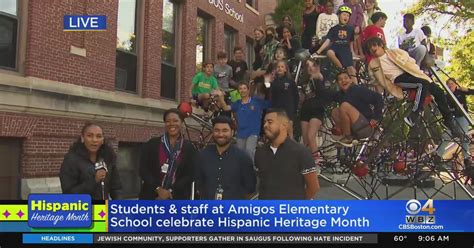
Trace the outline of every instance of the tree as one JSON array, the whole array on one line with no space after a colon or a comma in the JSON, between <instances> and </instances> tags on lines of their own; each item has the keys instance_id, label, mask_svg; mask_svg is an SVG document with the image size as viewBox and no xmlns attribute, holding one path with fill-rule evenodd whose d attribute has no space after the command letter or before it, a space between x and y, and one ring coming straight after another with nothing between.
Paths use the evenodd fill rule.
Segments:
<instances>
[{"instance_id":1,"label":"tree","mask_svg":"<svg viewBox=\"0 0 474 248\"><path fill-rule=\"evenodd\" d=\"M436 44L450 52L450 56L449 65L446 69L448 73L458 81L461 85L466 86L473 85L474 73L474 56L472 52L474 48L474 31L469 28L474 26L474 0L419 0L412 7L405 11L416 15L420 15L431 21L436 22L441 18L448 16L449 19L442 30L444 32L448 32L451 36L442 38L440 37L436 38Z\"/></svg>"},{"instance_id":2,"label":"tree","mask_svg":"<svg viewBox=\"0 0 474 248\"><path fill-rule=\"evenodd\" d=\"M470 30L467 35L460 39L458 41L452 48L451 52L451 56L450 65L446 68L450 75L450 76L455 78L461 85L466 86L474 86L474 52L474 30Z\"/></svg>"},{"instance_id":3,"label":"tree","mask_svg":"<svg viewBox=\"0 0 474 248\"><path fill-rule=\"evenodd\" d=\"M427 14L434 18L444 15L450 16L450 22L456 24L469 25L473 23L474 17L474 1L470 0L419 0L413 7L407 10L407 12L410 12L416 15Z\"/></svg>"},{"instance_id":4,"label":"tree","mask_svg":"<svg viewBox=\"0 0 474 248\"><path fill-rule=\"evenodd\" d=\"M304 10L304 1L300 0L297 1L293 0L282 0L280 2L275 10L274 14L272 15L273 19L277 24L281 24L281 21L284 15L288 15L292 16L293 26L295 30L299 35L301 33L302 23L302 17Z\"/></svg>"}]
</instances>

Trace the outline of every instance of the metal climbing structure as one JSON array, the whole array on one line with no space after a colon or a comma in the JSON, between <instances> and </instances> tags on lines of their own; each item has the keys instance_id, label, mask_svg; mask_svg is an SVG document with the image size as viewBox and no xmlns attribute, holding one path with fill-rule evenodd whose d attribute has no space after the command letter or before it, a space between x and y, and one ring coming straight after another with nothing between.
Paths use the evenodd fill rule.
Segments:
<instances>
[{"instance_id":1,"label":"metal climbing structure","mask_svg":"<svg viewBox=\"0 0 474 248\"><path fill-rule=\"evenodd\" d=\"M412 194L412 198L419 199L474 199L474 191L470 180L473 175L473 166L464 162L461 142L471 141L469 134L464 133L462 137L454 137L444 125L434 100L430 98L425 100L425 108L423 112L420 125L414 127L410 127L404 123L403 119L410 111L412 103L405 101L399 102L390 97L385 96L384 117L373 136L359 141L357 145L350 148L339 146L329 140L332 127L331 122L326 122L320 133L322 142L320 150L324 158L320 177L334 185L355 199L404 199L402 195ZM444 141L449 143L446 155L442 157L438 155L436 147ZM443 85L437 71L433 70L434 82ZM472 127L472 122L466 112L466 117ZM406 98L409 98L410 92L406 92ZM462 106L457 102L458 107Z\"/></svg>"},{"instance_id":2,"label":"metal climbing structure","mask_svg":"<svg viewBox=\"0 0 474 248\"><path fill-rule=\"evenodd\" d=\"M474 192L472 181L474 174L474 167L470 164L464 164L462 142L472 142L469 133L463 133L462 137L454 137L443 123L435 101L429 96L424 101L424 110L421 115L421 120L419 124L411 128L402 120L411 110L413 103L410 99L414 92L405 91L405 101L398 101L392 97L385 94L384 99L383 119L372 136L362 140L352 147L345 147L331 141L330 137L333 133L333 125L327 118L318 134L319 145L323 160L319 177L356 199L406 199L406 194L415 199L474 199ZM194 113L189 105L181 105L179 110L190 117L185 123L187 137L195 144L198 149L202 149L210 142L212 126L210 118ZM359 65L357 76L361 84L373 89L374 87L367 70L367 65L361 61L356 61ZM439 74L443 70L433 67L431 71L433 81L441 86L461 110L462 106L442 81ZM297 55L300 61L293 74L297 83L301 75L302 65L309 56L308 52ZM444 142L449 144L443 156L438 156L437 147ZM462 110L471 127L473 123L467 112ZM326 73L330 73L330 67L325 67ZM213 116L219 115L220 110L216 110Z\"/></svg>"}]
</instances>

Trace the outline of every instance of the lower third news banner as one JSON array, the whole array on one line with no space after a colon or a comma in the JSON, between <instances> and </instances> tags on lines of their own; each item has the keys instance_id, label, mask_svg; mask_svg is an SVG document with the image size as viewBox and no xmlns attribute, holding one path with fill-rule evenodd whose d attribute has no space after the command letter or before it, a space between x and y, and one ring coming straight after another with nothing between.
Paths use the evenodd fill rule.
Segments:
<instances>
[{"instance_id":1,"label":"lower third news banner","mask_svg":"<svg viewBox=\"0 0 474 248\"><path fill-rule=\"evenodd\" d=\"M27 205L0 205L0 233L12 232L2 237L14 238L16 234L21 235L23 244L86 244L99 243L108 244L131 243L300 243L379 244L390 242L400 243L413 242L434 242L452 245L462 238L465 243L467 239L473 248L474 216L474 201L429 200L349 201L206 201L152 201L130 200L107 201L103 204L91 204L90 197L81 195L31 195ZM2 241L7 239L0 237L0 246L4 247Z\"/></svg>"},{"instance_id":2,"label":"lower third news banner","mask_svg":"<svg viewBox=\"0 0 474 248\"><path fill-rule=\"evenodd\" d=\"M260 234L248 234L233 233L229 234L94 234L94 243L97 244L137 243L138 244L147 243L151 244L156 243L179 243L183 244L188 243L309 243L344 244L377 244L378 242L377 234L298 234L276 233L270 234L266 233Z\"/></svg>"},{"instance_id":3,"label":"lower third news banner","mask_svg":"<svg viewBox=\"0 0 474 248\"><path fill-rule=\"evenodd\" d=\"M387 201L217 201L108 201L108 232L114 233L318 233L322 232L331 233L410 232L472 232L474 228L474 214L473 201L443 201L425 200L419 201L414 199L407 201L395 200Z\"/></svg>"}]
</instances>

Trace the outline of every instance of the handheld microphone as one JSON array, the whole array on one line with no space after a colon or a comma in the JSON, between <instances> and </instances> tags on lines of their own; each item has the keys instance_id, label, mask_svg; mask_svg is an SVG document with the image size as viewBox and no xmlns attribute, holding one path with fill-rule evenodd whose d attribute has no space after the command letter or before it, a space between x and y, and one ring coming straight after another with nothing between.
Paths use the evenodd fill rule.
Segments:
<instances>
[{"instance_id":1,"label":"handheld microphone","mask_svg":"<svg viewBox=\"0 0 474 248\"><path fill-rule=\"evenodd\" d=\"M104 160L100 159L102 160L99 160L99 161L95 163L95 171L97 171L103 169L107 172L108 172L107 167L107 166Z\"/></svg>"},{"instance_id":2,"label":"handheld microphone","mask_svg":"<svg viewBox=\"0 0 474 248\"><path fill-rule=\"evenodd\" d=\"M103 161L102 159L95 163L95 171L102 170L102 169L108 172L107 167L107 166L104 160ZM101 180L102 197L104 201L105 199L105 185L104 180Z\"/></svg>"}]
</instances>

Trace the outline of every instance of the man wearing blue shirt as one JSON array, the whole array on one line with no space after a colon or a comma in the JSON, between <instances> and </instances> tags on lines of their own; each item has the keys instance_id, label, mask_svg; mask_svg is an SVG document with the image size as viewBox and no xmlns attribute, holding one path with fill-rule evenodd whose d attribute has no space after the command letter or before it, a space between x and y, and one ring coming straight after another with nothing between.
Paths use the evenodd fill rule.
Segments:
<instances>
[{"instance_id":1,"label":"man wearing blue shirt","mask_svg":"<svg viewBox=\"0 0 474 248\"><path fill-rule=\"evenodd\" d=\"M269 108L270 103L257 97L250 97L249 85L245 82L240 82L238 89L242 99L230 105L226 105L225 101L222 94L220 96L220 106L226 111L230 111L234 112L237 120L237 146L242 149L247 151L252 159L254 158L258 137L260 133L262 116L264 110Z\"/></svg>"}]
</instances>

